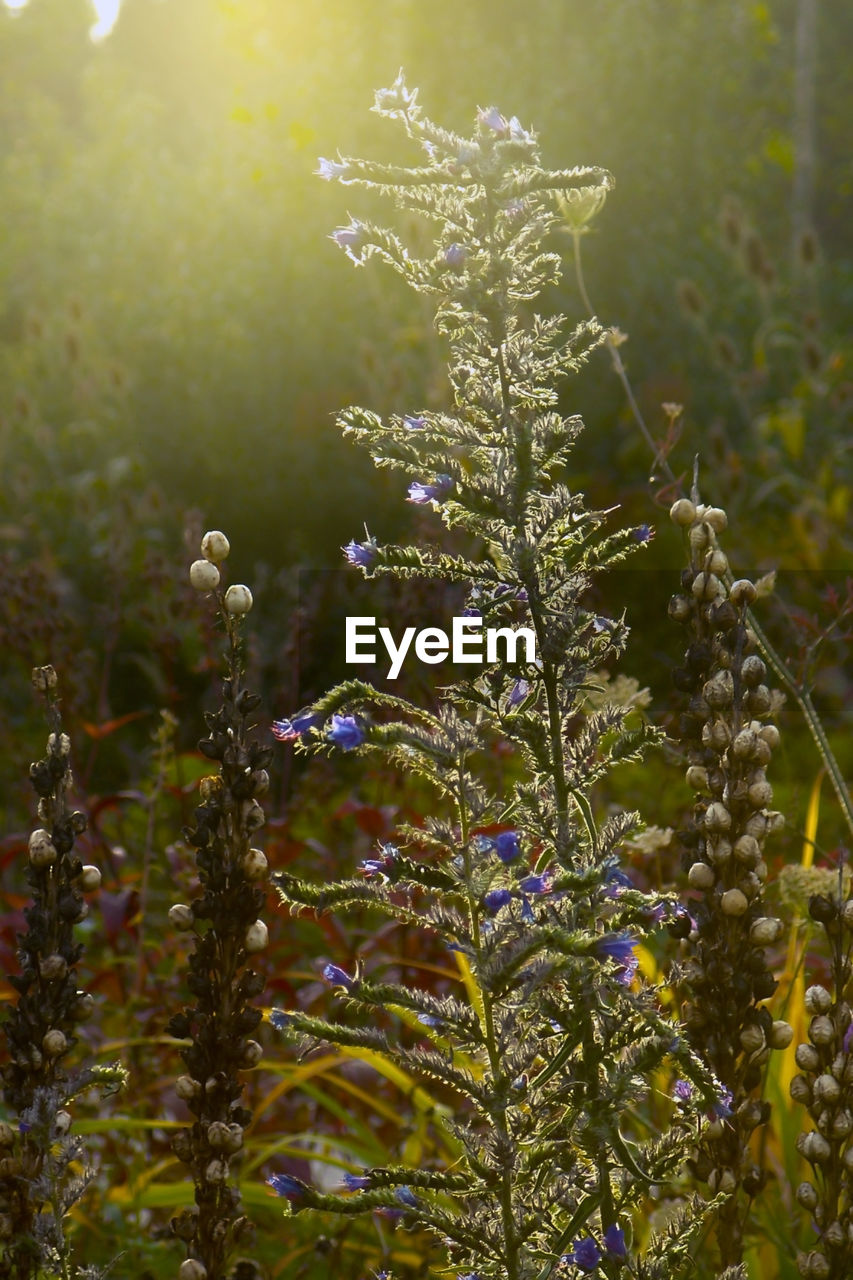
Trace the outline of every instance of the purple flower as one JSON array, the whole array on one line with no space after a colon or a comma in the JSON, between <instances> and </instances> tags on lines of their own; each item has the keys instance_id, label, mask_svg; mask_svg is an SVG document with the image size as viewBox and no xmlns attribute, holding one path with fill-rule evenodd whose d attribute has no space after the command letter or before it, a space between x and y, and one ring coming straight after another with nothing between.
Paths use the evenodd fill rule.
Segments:
<instances>
[{"instance_id":1,"label":"purple flower","mask_svg":"<svg viewBox=\"0 0 853 1280\"><path fill-rule=\"evenodd\" d=\"M678 1079L673 1088L673 1097L679 1102L685 1102L689 1101L693 1094L693 1087L690 1081L683 1079Z\"/></svg>"},{"instance_id":2,"label":"purple flower","mask_svg":"<svg viewBox=\"0 0 853 1280\"><path fill-rule=\"evenodd\" d=\"M843 1038L842 1045L843 1051L848 1054L851 1050L851 1044L853 1044L853 1021L848 1028Z\"/></svg>"},{"instance_id":3,"label":"purple flower","mask_svg":"<svg viewBox=\"0 0 853 1280\"><path fill-rule=\"evenodd\" d=\"M417 1198L408 1186L398 1186L395 1190L395 1197L398 1202L409 1208L416 1209L420 1206Z\"/></svg>"},{"instance_id":4,"label":"purple flower","mask_svg":"<svg viewBox=\"0 0 853 1280\"><path fill-rule=\"evenodd\" d=\"M529 924L535 924L535 916L529 901L526 897L522 897L521 918L522 922Z\"/></svg>"},{"instance_id":5,"label":"purple flower","mask_svg":"<svg viewBox=\"0 0 853 1280\"><path fill-rule=\"evenodd\" d=\"M464 264L468 254L468 250L464 245L454 242L447 247L444 252L444 258L447 265L454 269L461 268Z\"/></svg>"},{"instance_id":6,"label":"purple flower","mask_svg":"<svg viewBox=\"0 0 853 1280\"><path fill-rule=\"evenodd\" d=\"M424 1026L435 1028L439 1028L444 1025L443 1020L427 1013L421 1013L417 1015L417 1020Z\"/></svg>"},{"instance_id":7,"label":"purple flower","mask_svg":"<svg viewBox=\"0 0 853 1280\"><path fill-rule=\"evenodd\" d=\"M342 986L349 991L354 985L354 979L349 976L342 968L332 963L327 963L322 972L323 979L332 985Z\"/></svg>"},{"instance_id":8,"label":"purple flower","mask_svg":"<svg viewBox=\"0 0 853 1280\"><path fill-rule=\"evenodd\" d=\"M495 106L478 112L478 122L485 128L489 129L500 136L505 136L509 130L509 126L506 120Z\"/></svg>"},{"instance_id":9,"label":"purple flower","mask_svg":"<svg viewBox=\"0 0 853 1280\"><path fill-rule=\"evenodd\" d=\"M611 1224L604 1233L603 1242L606 1250L612 1257L621 1258L627 1257L627 1250L625 1242L623 1230L615 1224Z\"/></svg>"},{"instance_id":10,"label":"purple flower","mask_svg":"<svg viewBox=\"0 0 853 1280\"><path fill-rule=\"evenodd\" d=\"M277 1030L283 1030L292 1023L292 1015L289 1014L282 1010L273 1008L270 1012L269 1019L272 1026Z\"/></svg>"},{"instance_id":11,"label":"purple flower","mask_svg":"<svg viewBox=\"0 0 853 1280\"><path fill-rule=\"evenodd\" d=\"M550 875L547 873L540 875L532 874L526 877L519 882L519 888L526 893L535 894L542 894L550 892Z\"/></svg>"},{"instance_id":12,"label":"purple flower","mask_svg":"<svg viewBox=\"0 0 853 1280\"><path fill-rule=\"evenodd\" d=\"M622 969L617 979L622 985L629 986L639 966L639 961L634 952L636 941L628 933L615 935L606 935L598 940L595 947L595 953L599 959L611 959Z\"/></svg>"},{"instance_id":13,"label":"purple flower","mask_svg":"<svg viewBox=\"0 0 853 1280\"><path fill-rule=\"evenodd\" d=\"M583 1272L592 1272L597 1266L601 1258L601 1252L595 1240L591 1237L586 1237L581 1239L575 1240L572 1253L566 1256L569 1261L574 1262Z\"/></svg>"},{"instance_id":14,"label":"purple flower","mask_svg":"<svg viewBox=\"0 0 853 1280\"><path fill-rule=\"evenodd\" d=\"M359 544L353 540L348 544L341 548L349 564L366 569L371 565L376 553L376 548L369 543Z\"/></svg>"},{"instance_id":15,"label":"purple flower","mask_svg":"<svg viewBox=\"0 0 853 1280\"><path fill-rule=\"evenodd\" d=\"M416 481L409 486L407 501L417 504L425 504L433 500L440 501L453 486L452 478L445 474L439 474L431 485Z\"/></svg>"},{"instance_id":16,"label":"purple flower","mask_svg":"<svg viewBox=\"0 0 853 1280\"><path fill-rule=\"evenodd\" d=\"M508 707L514 708L524 701L530 692L530 684L524 679L515 680L515 682L508 698Z\"/></svg>"},{"instance_id":17,"label":"purple flower","mask_svg":"<svg viewBox=\"0 0 853 1280\"><path fill-rule=\"evenodd\" d=\"M353 249L360 246L363 242L365 230L364 224L356 220L352 220L349 226L337 228L329 237L341 248L348 249Z\"/></svg>"},{"instance_id":18,"label":"purple flower","mask_svg":"<svg viewBox=\"0 0 853 1280\"><path fill-rule=\"evenodd\" d=\"M266 1180L267 1184L273 1188L277 1195L288 1198L290 1200L296 1200L304 1197L309 1189L302 1181L288 1174L276 1174Z\"/></svg>"},{"instance_id":19,"label":"purple flower","mask_svg":"<svg viewBox=\"0 0 853 1280\"><path fill-rule=\"evenodd\" d=\"M486 907L490 912L495 913L512 901L512 895L511 891L505 888L499 888L486 893L483 900Z\"/></svg>"},{"instance_id":20,"label":"purple flower","mask_svg":"<svg viewBox=\"0 0 853 1280\"><path fill-rule=\"evenodd\" d=\"M512 141L518 143L527 145L533 142L533 135L529 132L523 129L517 117L513 115L509 122L509 134Z\"/></svg>"},{"instance_id":21,"label":"purple flower","mask_svg":"<svg viewBox=\"0 0 853 1280\"><path fill-rule=\"evenodd\" d=\"M343 1183L345 1188L352 1191L362 1190L370 1187L371 1181L368 1176L352 1174L348 1172L343 1175Z\"/></svg>"},{"instance_id":22,"label":"purple flower","mask_svg":"<svg viewBox=\"0 0 853 1280\"><path fill-rule=\"evenodd\" d=\"M723 1119L731 1117L733 1113L731 1105L733 1101L733 1096L731 1091L727 1088L723 1088L720 1093L709 1114L709 1118L716 1119Z\"/></svg>"},{"instance_id":23,"label":"purple flower","mask_svg":"<svg viewBox=\"0 0 853 1280\"><path fill-rule=\"evenodd\" d=\"M499 833L494 842L495 851L501 861L505 864L510 864L521 856L522 852L516 830Z\"/></svg>"},{"instance_id":24,"label":"purple flower","mask_svg":"<svg viewBox=\"0 0 853 1280\"><path fill-rule=\"evenodd\" d=\"M343 179L348 170L348 166L344 163L332 161L326 158L320 157L318 161L318 168L313 172L317 175L326 180Z\"/></svg>"},{"instance_id":25,"label":"purple flower","mask_svg":"<svg viewBox=\"0 0 853 1280\"><path fill-rule=\"evenodd\" d=\"M290 719L285 719L274 721L271 727L272 734L279 741L288 742L296 739L307 733L313 728L319 727L323 721L323 717L313 713L302 713Z\"/></svg>"},{"instance_id":26,"label":"purple flower","mask_svg":"<svg viewBox=\"0 0 853 1280\"><path fill-rule=\"evenodd\" d=\"M403 417L403 425L409 430L419 430L424 428L427 424L427 419L421 416L413 416L407 415Z\"/></svg>"},{"instance_id":27,"label":"purple flower","mask_svg":"<svg viewBox=\"0 0 853 1280\"><path fill-rule=\"evenodd\" d=\"M634 539L640 543L648 543L654 537L654 532L648 524L645 523L631 531Z\"/></svg>"},{"instance_id":28,"label":"purple flower","mask_svg":"<svg viewBox=\"0 0 853 1280\"><path fill-rule=\"evenodd\" d=\"M357 869L367 878L371 878L376 875L383 874L386 868L387 864L385 860L373 859L367 859L359 863Z\"/></svg>"},{"instance_id":29,"label":"purple flower","mask_svg":"<svg viewBox=\"0 0 853 1280\"><path fill-rule=\"evenodd\" d=\"M350 750L356 748L364 742L365 736L364 731L353 716L334 714L331 719L331 726L326 733L327 740L331 742L345 750Z\"/></svg>"},{"instance_id":30,"label":"purple flower","mask_svg":"<svg viewBox=\"0 0 853 1280\"><path fill-rule=\"evenodd\" d=\"M463 611L461 616L466 617L481 617L482 615L481 610L474 607L466 607Z\"/></svg>"}]
</instances>

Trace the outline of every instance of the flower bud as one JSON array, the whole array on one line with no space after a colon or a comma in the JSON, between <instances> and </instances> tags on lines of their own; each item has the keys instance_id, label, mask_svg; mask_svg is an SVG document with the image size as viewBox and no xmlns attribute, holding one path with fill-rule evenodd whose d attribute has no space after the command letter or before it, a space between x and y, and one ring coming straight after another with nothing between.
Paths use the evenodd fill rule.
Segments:
<instances>
[{"instance_id":1,"label":"flower bud","mask_svg":"<svg viewBox=\"0 0 853 1280\"><path fill-rule=\"evenodd\" d=\"M744 893L739 889L735 889L727 890L722 896L720 902L722 911L725 915L735 917L742 915L748 910L748 900Z\"/></svg>"},{"instance_id":2,"label":"flower bud","mask_svg":"<svg viewBox=\"0 0 853 1280\"><path fill-rule=\"evenodd\" d=\"M736 607L743 605L751 605L756 598L757 594L756 589L753 583L747 579L739 579L732 583L729 593L729 598Z\"/></svg>"},{"instance_id":3,"label":"flower bud","mask_svg":"<svg viewBox=\"0 0 853 1280\"><path fill-rule=\"evenodd\" d=\"M41 1043L42 1049L45 1055L50 1058L58 1057L66 1051L68 1046L66 1037L62 1031L58 1029L50 1029L45 1034Z\"/></svg>"},{"instance_id":4,"label":"flower bud","mask_svg":"<svg viewBox=\"0 0 853 1280\"><path fill-rule=\"evenodd\" d=\"M247 614L252 607L253 601L252 594L249 588L242 584L234 584L226 590L224 601L226 611L231 615L240 616Z\"/></svg>"},{"instance_id":5,"label":"flower bud","mask_svg":"<svg viewBox=\"0 0 853 1280\"><path fill-rule=\"evenodd\" d=\"M216 565L205 559L201 559L193 562L190 568L190 583L195 590L207 592L213 591L218 587L220 580L220 573Z\"/></svg>"},{"instance_id":6,"label":"flower bud","mask_svg":"<svg viewBox=\"0 0 853 1280\"><path fill-rule=\"evenodd\" d=\"M225 534L217 530L205 532L201 545L201 552L205 560L218 564L228 557L230 550L229 541Z\"/></svg>"},{"instance_id":7,"label":"flower bud","mask_svg":"<svg viewBox=\"0 0 853 1280\"><path fill-rule=\"evenodd\" d=\"M820 984L808 986L804 998L804 1004L807 1012L811 1015L828 1013L832 1005L832 998L828 990Z\"/></svg>"},{"instance_id":8,"label":"flower bud","mask_svg":"<svg viewBox=\"0 0 853 1280\"><path fill-rule=\"evenodd\" d=\"M266 876L268 871L268 861L262 850L254 848L250 848L241 863L241 868L246 879L253 883L263 880Z\"/></svg>"},{"instance_id":9,"label":"flower bud","mask_svg":"<svg viewBox=\"0 0 853 1280\"><path fill-rule=\"evenodd\" d=\"M247 930L244 939L244 947L248 953L256 953L265 949L268 944L269 938L268 928L262 920L256 920Z\"/></svg>"},{"instance_id":10,"label":"flower bud","mask_svg":"<svg viewBox=\"0 0 853 1280\"><path fill-rule=\"evenodd\" d=\"M100 887L102 878L99 868L93 865L84 865L80 874L78 882L80 889L84 892L93 892Z\"/></svg>"},{"instance_id":11,"label":"flower bud","mask_svg":"<svg viewBox=\"0 0 853 1280\"><path fill-rule=\"evenodd\" d=\"M713 869L704 862L696 862L690 868L688 875L688 882L692 888L702 890L712 888L716 882L716 878Z\"/></svg>"},{"instance_id":12,"label":"flower bud","mask_svg":"<svg viewBox=\"0 0 853 1280\"><path fill-rule=\"evenodd\" d=\"M765 946L773 944L781 937L784 927L780 919L772 917L760 917L752 923L750 930L750 942L756 946Z\"/></svg>"},{"instance_id":13,"label":"flower bud","mask_svg":"<svg viewBox=\"0 0 853 1280\"><path fill-rule=\"evenodd\" d=\"M169 909L168 917L173 927L180 931L187 931L192 929L195 921L191 908L185 904L176 904Z\"/></svg>"},{"instance_id":14,"label":"flower bud","mask_svg":"<svg viewBox=\"0 0 853 1280\"><path fill-rule=\"evenodd\" d=\"M683 527L687 527L691 525L696 517L696 509L693 503L687 498L679 498L670 508L670 518L677 525Z\"/></svg>"},{"instance_id":15,"label":"flower bud","mask_svg":"<svg viewBox=\"0 0 853 1280\"><path fill-rule=\"evenodd\" d=\"M37 829L30 834L28 846L30 863L37 869L43 869L53 864L57 858L57 852L49 832L43 829Z\"/></svg>"},{"instance_id":16,"label":"flower bud","mask_svg":"<svg viewBox=\"0 0 853 1280\"><path fill-rule=\"evenodd\" d=\"M768 1042L773 1049L780 1050L785 1048L792 1042L793 1036L793 1029L790 1024L783 1020L773 1020L768 1038Z\"/></svg>"}]
</instances>

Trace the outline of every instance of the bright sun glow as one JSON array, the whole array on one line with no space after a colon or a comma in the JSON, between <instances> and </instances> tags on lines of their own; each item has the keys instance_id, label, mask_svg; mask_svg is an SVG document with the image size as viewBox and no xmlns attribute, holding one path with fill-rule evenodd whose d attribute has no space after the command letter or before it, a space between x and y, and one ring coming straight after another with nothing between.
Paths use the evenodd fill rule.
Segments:
<instances>
[{"instance_id":1,"label":"bright sun glow","mask_svg":"<svg viewBox=\"0 0 853 1280\"><path fill-rule=\"evenodd\" d=\"M90 35L93 40L100 40L109 34L115 24L121 5L121 0L89 0L96 15L96 21L90 30ZM7 8L14 11L23 9L30 0L3 0Z\"/></svg>"}]
</instances>

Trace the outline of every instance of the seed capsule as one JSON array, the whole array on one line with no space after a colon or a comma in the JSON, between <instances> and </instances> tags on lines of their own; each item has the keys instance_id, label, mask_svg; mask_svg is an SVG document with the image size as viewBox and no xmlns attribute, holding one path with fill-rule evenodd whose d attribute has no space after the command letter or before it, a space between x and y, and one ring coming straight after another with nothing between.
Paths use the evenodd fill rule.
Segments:
<instances>
[{"instance_id":1,"label":"seed capsule","mask_svg":"<svg viewBox=\"0 0 853 1280\"><path fill-rule=\"evenodd\" d=\"M93 892L100 887L102 878L99 868L93 865L84 865L80 874L78 881L80 889L84 892Z\"/></svg>"},{"instance_id":2,"label":"seed capsule","mask_svg":"<svg viewBox=\"0 0 853 1280\"><path fill-rule=\"evenodd\" d=\"M705 811L704 822L705 828L709 831L727 831L731 825L731 814L724 804L720 802L712 802Z\"/></svg>"},{"instance_id":3,"label":"seed capsule","mask_svg":"<svg viewBox=\"0 0 853 1280\"><path fill-rule=\"evenodd\" d=\"M54 845L49 832L43 829L37 829L30 834L28 846L30 863L37 869L43 869L53 864L57 858L57 851Z\"/></svg>"},{"instance_id":4,"label":"seed capsule","mask_svg":"<svg viewBox=\"0 0 853 1280\"><path fill-rule=\"evenodd\" d=\"M812 1015L828 1013L832 1005L832 998L828 990L819 983L808 987L805 993L804 1000L806 1011Z\"/></svg>"},{"instance_id":5,"label":"seed capsule","mask_svg":"<svg viewBox=\"0 0 853 1280\"><path fill-rule=\"evenodd\" d=\"M178 1077L175 1083L175 1092L180 1099L188 1102L193 1100L198 1097L201 1089L200 1083L188 1075L183 1075Z\"/></svg>"},{"instance_id":6,"label":"seed capsule","mask_svg":"<svg viewBox=\"0 0 853 1280\"><path fill-rule=\"evenodd\" d=\"M733 852L737 860L749 867L754 867L760 859L761 853L760 846L753 836L743 835L735 842Z\"/></svg>"},{"instance_id":7,"label":"seed capsule","mask_svg":"<svg viewBox=\"0 0 853 1280\"><path fill-rule=\"evenodd\" d=\"M58 1057L66 1051L68 1046L66 1037L62 1031L58 1029L51 1029L47 1031L42 1040L42 1049L45 1055L50 1058Z\"/></svg>"},{"instance_id":8,"label":"seed capsule","mask_svg":"<svg viewBox=\"0 0 853 1280\"><path fill-rule=\"evenodd\" d=\"M187 931L193 928L195 921L191 908L185 904L176 904L169 909L168 917L173 926L180 931Z\"/></svg>"},{"instance_id":9,"label":"seed capsule","mask_svg":"<svg viewBox=\"0 0 853 1280\"><path fill-rule=\"evenodd\" d=\"M242 584L234 584L226 590L224 601L226 611L233 616L241 616L248 613L252 607L253 603L252 593L248 587Z\"/></svg>"},{"instance_id":10,"label":"seed capsule","mask_svg":"<svg viewBox=\"0 0 853 1280\"><path fill-rule=\"evenodd\" d=\"M190 582L193 588L199 591L208 592L213 591L218 587L220 580L220 573L216 565L205 559L201 559L193 562L190 568Z\"/></svg>"},{"instance_id":11,"label":"seed capsule","mask_svg":"<svg viewBox=\"0 0 853 1280\"><path fill-rule=\"evenodd\" d=\"M749 905L746 895L739 889L735 888L727 891L721 896L721 908L724 914L730 916L735 917L743 915L747 910Z\"/></svg>"},{"instance_id":12,"label":"seed capsule","mask_svg":"<svg viewBox=\"0 0 853 1280\"><path fill-rule=\"evenodd\" d=\"M780 919L772 917L761 917L752 922L750 929L750 942L756 946L765 946L774 944L782 935L784 927Z\"/></svg>"},{"instance_id":13,"label":"seed capsule","mask_svg":"<svg viewBox=\"0 0 853 1280\"><path fill-rule=\"evenodd\" d=\"M790 1024L783 1020L776 1020L772 1023L768 1039L770 1045L773 1049L780 1050L785 1048L792 1042L793 1036L793 1029Z\"/></svg>"},{"instance_id":14,"label":"seed capsule","mask_svg":"<svg viewBox=\"0 0 853 1280\"><path fill-rule=\"evenodd\" d=\"M254 848L250 848L241 863L241 868L246 879L253 883L263 880L266 876L268 871L268 861L262 850Z\"/></svg>"},{"instance_id":15,"label":"seed capsule","mask_svg":"<svg viewBox=\"0 0 853 1280\"><path fill-rule=\"evenodd\" d=\"M760 1027L756 1024L751 1024L743 1029L740 1034L740 1043L745 1053L756 1053L764 1047L765 1043L765 1037Z\"/></svg>"},{"instance_id":16,"label":"seed capsule","mask_svg":"<svg viewBox=\"0 0 853 1280\"><path fill-rule=\"evenodd\" d=\"M832 1020L828 1017L822 1015L813 1018L809 1027L809 1037L814 1045L828 1045L835 1039L835 1028Z\"/></svg>"},{"instance_id":17,"label":"seed capsule","mask_svg":"<svg viewBox=\"0 0 853 1280\"><path fill-rule=\"evenodd\" d=\"M703 518L704 522L716 533L721 533L726 529L728 522L727 514L724 509L717 507L708 507L704 513Z\"/></svg>"},{"instance_id":18,"label":"seed capsule","mask_svg":"<svg viewBox=\"0 0 853 1280\"><path fill-rule=\"evenodd\" d=\"M751 605L756 598L757 593L754 584L747 579L737 579L732 585L729 591L729 600L737 607L744 605Z\"/></svg>"},{"instance_id":19,"label":"seed capsule","mask_svg":"<svg viewBox=\"0 0 853 1280\"><path fill-rule=\"evenodd\" d=\"M817 1077L814 1083L813 1090L815 1101L825 1104L832 1104L838 1101L841 1095L841 1088L834 1076L828 1073L824 1073Z\"/></svg>"},{"instance_id":20,"label":"seed capsule","mask_svg":"<svg viewBox=\"0 0 853 1280\"><path fill-rule=\"evenodd\" d=\"M696 862L690 868L688 875L688 882L692 888L702 890L712 888L716 881L716 879L713 869L704 862Z\"/></svg>"},{"instance_id":21,"label":"seed capsule","mask_svg":"<svg viewBox=\"0 0 853 1280\"><path fill-rule=\"evenodd\" d=\"M256 920L247 930L244 939L244 947L248 953L255 953L264 950L268 944L269 938L268 928L262 920Z\"/></svg>"},{"instance_id":22,"label":"seed capsule","mask_svg":"<svg viewBox=\"0 0 853 1280\"><path fill-rule=\"evenodd\" d=\"M683 527L687 527L692 524L696 517L696 509L693 503L687 498L679 498L670 508L670 518L677 525Z\"/></svg>"},{"instance_id":23,"label":"seed capsule","mask_svg":"<svg viewBox=\"0 0 853 1280\"><path fill-rule=\"evenodd\" d=\"M39 973L41 978L46 981L53 981L63 979L68 975L68 963L59 953L54 953L40 960L39 965Z\"/></svg>"},{"instance_id":24,"label":"seed capsule","mask_svg":"<svg viewBox=\"0 0 853 1280\"><path fill-rule=\"evenodd\" d=\"M713 573L700 572L694 580L692 587L692 593L697 600L712 601L722 594L723 587L719 578Z\"/></svg>"},{"instance_id":25,"label":"seed capsule","mask_svg":"<svg viewBox=\"0 0 853 1280\"><path fill-rule=\"evenodd\" d=\"M201 543L201 553L206 560L216 564L226 559L230 551L229 541L225 534L218 530L213 530L205 533Z\"/></svg>"},{"instance_id":26,"label":"seed capsule","mask_svg":"<svg viewBox=\"0 0 853 1280\"><path fill-rule=\"evenodd\" d=\"M208 1274L206 1267L200 1262L194 1259L186 1259L180 1266L178 1275L180 1280L207 1280Z\"/></svg>"},{"instance_id":27,"label":"seed capsule","mask_svg":"<svg viewBox=\"0 0 853 1280\"><path fill-rule=\"evenodd\" d=\"M790 1095L793 1100L808 1106L811 1101L811 1088L805 1076L801 1075L797 1075L792 1078L789 1088Z\"/></svg>"},{"instance_id":28,"label":"seed capsule","mask_svg":"<svg viewBox=\"0 0 853 1280\"><path fill-rule=\"evenodd\" d=\"M810 1211L814 1209L818 1202L818 1197L816 1189L811 1183L805 1181L800 1183L796 1190L796 1198L799 1204L805 1209Z\"/></svg>"},{"instance_id":29,"label":"seed capsule","mask_svg":"<svg viewBox=\"0 0 853 1280\"><path fill-rule=\"evenodd\" d=\"M245 1070L250 1070L256 1067L260 1062L263 1055L263 1051L261 1045L256 1041L252 1040L248 1040L240 1057L240 1067Z\"/></svg>"}]
</instances>

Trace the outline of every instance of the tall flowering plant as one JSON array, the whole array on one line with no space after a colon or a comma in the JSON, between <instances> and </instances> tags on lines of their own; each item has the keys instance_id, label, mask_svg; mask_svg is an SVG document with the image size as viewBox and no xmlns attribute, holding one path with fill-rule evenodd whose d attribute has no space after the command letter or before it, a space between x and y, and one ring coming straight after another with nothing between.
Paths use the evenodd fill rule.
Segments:
<instances>
[{"instance_id":1,"label":"tall flowering plant","mask_svg":"<svg viewBox=\"0 0 853 1280\"><path fill-rule=\"evenodd\" d=\"M402 208L425 216L436 230L435 253L416 258L392 231L355 219L331 237L358 266L376 256L436 301L436 324L448 347L451 408L413 410L385 419L358 407L340 414L342 430L368 448L379 466L397 468L409 479L408 498L463 535L459 550L353 540L344 553L362 572L464 585L467 612L491 628L525 628L535 636L535 657L520 645L514 661L486 661L445 688L437 712L353 679L274 730L305 749L376 753L433 784L437 803L423 826L406 826L350 879L318 886L285 871L275 877L283 904L340 912L357 903L432 933L454 954L463 981L442 995L330 963L324 978L363 1018L347 1025L293 1011L273 1011L272 1020L287 1035L379 1052L414 1074L436 1080L457 1099L446 1132L454 1165L352 1170L339 1193L325 1193L284 1172L269 1179L296 1212L307 1207L347 1214L380 1210L435 1233L458 1276L532 1280L583 1275L670 1277L684 1273L705 1206L685 1200L661 1233L649 1235L638 1214L654 1185L673 1183L706 1116L720 1104L719 1086L638 975L637 943L677 906L645 897L619 868L620 843L638 821L636 813L615 813L602 822L590 798L593 787L618 761L638 759L650 731L629 726L626 710L607 705L592 709L585 698L597 670L617 660L628 632L623 621L600 615L589 602L589 586L604 570L642 548L648 529L604 531L606 512L589 510L568 479L569 456L582 422L558 411L557 383L580 366L603 335L594 322L567 333L562 317L540 317L528 306L559 273L559 258L542 243L559 218L558 199L594 209L612 182L602 169L545 170L534 135L493 108L479 112L472 137L459 137L428 120L401 76L377 95L374 110L399 125L424 154L422 165L408 168L350 159L321 162L321 176L384 191ZM691 1083L675 1126L641 1133L631 1119L661 1067ZM510 791L491 782L482 764L486 748L497 743L514 750L520 777Z\"/></svg>"}]
</instances>

